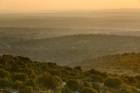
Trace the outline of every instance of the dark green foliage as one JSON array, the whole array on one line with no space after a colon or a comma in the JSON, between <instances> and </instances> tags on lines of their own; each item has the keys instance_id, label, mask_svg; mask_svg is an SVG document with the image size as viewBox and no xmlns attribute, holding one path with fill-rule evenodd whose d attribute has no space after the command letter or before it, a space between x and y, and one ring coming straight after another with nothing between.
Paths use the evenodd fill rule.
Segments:
<instances>
[{"instance_id":1,"label":"dark green foliage","mask_svg":"<svg viewBox=\"0 0 140 93\"><path fill-rule=\"evenodd\" d=\"M30 86L25 86L21 88L19 92L20 93L34 93L33 90L34 89Z\"/></svg>"},{"instance_id":2,"label":"dark green foliage","mask_svg":"<svg viewBox=\"0 0 140 93\"><path fill-rule=\"evenodd\" d=\"M87 70L86 75L88 75L92 76L99 75L97 76L105 79L107 76L107 74L105 73L100 72L93 69L92 69L88 71Z\"/></svg>"},{"instance_id":3,"label":"dark green foliage","mask_svg":"<svg viewBox=\"0 0 140 93\"><path fill-rule=\"evenodd\" d=\"M71 90L76 91L80 89L81 87L80 82L77 80L69 80L68 82L67 80L67 85Z\"/></svg>"},{"instance_id":4,"label":"dark green foliage","mask_svg":"<svg viewBox=\"0 0 140 93\"><path fill-rule=\"evenodd\" d=\"M13 82L7 78L0 78L0 88L8 88L12 86Z\"/></svg>"},{"instance_id":5,"label":"dark green foliage","mask_svg":"<svg viewBox=\"0 0 140 93\"><path fill-rule=\"evenodd\" d=\"M3 78L10 77L10 73L4 69L0 69L0 78Z\"/></svg>"},{"instance_id":6,"label":"dark green foliage","mask_svg":"<svg viewBox=\"0 0 140 93\"><path fill-rule=\"evenodd\" d=\"M15 80L26 81L27 79L28 78L26 73L14 73L13 78Z\"/></svg>"},{"instance_id":7,"label":"dark green foliage","mask_svg":"<svg viewBox=\"0 0 140 93\"><path fill-rule=\"evenodd\" d=\"M36 80L32 79L30 79L26 81L25 85L36 87L38 85Z\"/></svg>"},{"instance_id":8,"label":"dark green foliage","mask_svg":"<svg viewBox=\"0 0 140 93\"><path fill-rule=\"evenodd\" d=\"M98 71L92 69L88 71L83 71L81 67L78 66L73 68L66 66L59 66L55 63L48 63L42 62L32 61L28 58L24 57L17 56L19 57L13 57L9 55L5 55L1 57L0 58L0 88L3 89L15 89L20 91L20 93L32 93L35 91L43 91L41 90L47 91L49 90L54 92L55 93L74 93L78 92L83 93L110 93L138 93L138 90L140 86L140 76L130 77L131 76L121 75L123 76L109 74Z\"/></svg>"},{"instance_id":9,"label":"dark green foliage","mask_svg":"<svg viewBox=\"0 0 140 93\"><path fill-rule=\"evenodd\" d=\"M72 91L69 87L65 86L66 87L62 88L62 93L73 93L73 89Z\"/></svg>"},{"instance_id":10,"label":"dark green foliage","mask_svg":"<svg viewBox=\"0 0 140 93\"><path fill-rule=\"evenodd\" d=\"M22 81L16 80L13 84L12 88L15 89L21 89L23 86L24 85Z\"/></svg>"},{"instance_id":11,"label":"dark green foliage","mask_svg":"<svg viewBox=\"0 0 140 93\"><path fill-rule=\"evenodd\" d=\"M60 77L58 76L52 76L52 75L48 73L47 75L45 72L45 74L41 76L39 80L41 85L47 88L48 89L56 89L62 85L62 81Z\"/></svg>"},{"instance_id":12,"label":"dark green foliage","mask_svg":"<svg viewBox=\"0 0 140 93\"><path fill-rule=\"evenodd\" d=\"M82 68L79 66L74 67L75 71L76 70L82 71Z\"/></svg>"},{"instance_id":13,"label":"dark green foliage","mask_svg":"<svg viewBox=\"0 0 140 93\"><path fill-rule=\"evenodd\" d=\"M92 87L93 86L92 83L93 82L83 81L83 86L86 87Z\"/></svg>"},{"instance_id":14,"label":"dark green foliage","mask_svg":"<svg viewBox=\"0 0 140 93\"><path fill-rule=\"evenodd\" d=\"M86 87L82 89L81 92L82 93L96 93L98 92L94 89L89 87Z\"/></svg>"},{"instance_id":15,"label":"dark green foliage","mask_svg":"<svg viewBox=\"0 0 140 93\"><path fill-rule=\"evenodd\" d=\"M112 88L119 88L120 87L122 83L120 79L114 78L109 78L107 79L106 79L104 83L105 85L106 86Z\"/></svg>"},{"instance_id":16,"label":"dark green foliage","mask_svg":"<svg viewBox=\"0 0 140 93\"><path fill-rule=\"evenodd\" d=\"M92 82L103 82L104 80L104 78L100 77L102 76L96 75L92 75Z\"/></svg>"}]
</instances>

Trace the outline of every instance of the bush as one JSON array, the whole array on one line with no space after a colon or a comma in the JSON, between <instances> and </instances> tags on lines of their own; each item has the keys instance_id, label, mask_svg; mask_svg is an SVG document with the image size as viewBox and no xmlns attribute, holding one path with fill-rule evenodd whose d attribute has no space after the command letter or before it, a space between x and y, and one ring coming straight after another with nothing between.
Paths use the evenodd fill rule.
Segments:
<instances>
[{"instance_id":1,"label":"bush","mask_svg":"<svg viewBox=\"0 0 140 93\"><path fill-rule=\"evenodd\" d=\"M97 75L92 75L92 81L95 82L103 82L104 80L101 76Z\"/></svg>"},{"instance_id":2,"label":"bush","mask_svg":"<svg viewBox=\"0 0 140 93\"><path fill-rule=\"evenodd\" d=\"M74 67L75 70L82 71L82 68L79 66Z\"/></svg>"},{"instance_id":3,"label":"bush","mask_svg":"<svg viewBox=\"0 0 140 93\"><path fill-rule=\"evenodd\" d=\"M92 87L92 85L93 87L92 82L84 81L83 84L84 87Z\"/></svg>"},{"instance_id":4,"label":"bush","mask_svg":"<svg viewBox=\"0 0 140 93\"><path fill-rule=\"evenodd\" d=\"M0 78L9 78L10 77L10 73L7 71L3 69L0 69Z\"/></svg>"},{"instance_id":5,"label":"bush","mask_svg":"<svg viewBox=\"0 0 140 93\"><path fill-rule=\"evenodd\" d=\"M66 87L62 88L62 93L73 93L73 92L69 87L65 86Z\"/></svg>"},{"instance_id":6,"label":"bush","mask_svg":"<svg viewBox=\"0 0 140 93\"><path fill-rule=\"evenodd\" d=\"M0 79L0 88L7 88L11 87L13 83L12 82L12 81L6 78L2 78L4 79Z\"/></svg>"},{"instance_id":7,"label":"bush","mask_svg":"<svg viewBox=\"0 0 140 93\"><path fill-rule=\"evenodd\" d=\"M98 92L94 89L89 87L86 87L81 89L81 93L96 93Z\"/></svg>"},{"instance_id":8,"label":"bush","mask_svg":"<svg viewBox=\"0 0 140 93\"><path fill-rule=\"evenodd\" d=\"M78 80L69 80L67 83L67 85L71 90L76 91L80 89L81 87L81 86Z\"/></svg>"},{"instance_id":9,"label":"bush","mask_svg":"<svg viewBox=\"0 0 140 93\"><path fill-rule=\"evenodd\" d=\"M26 81L25 84L29 86L35 87L37 84L36 80L32 79L30 79Z\"/></svg>"},{"instance_id":10,"label":"bush","mask_svg":"<svg viewBox=\"0 0 140 93\"><path fill-rule=\"evenodd\" d=\"M48 73L49 74L45 74L39 79L41 80L39 80L41 85L44 87L48 88L49 89L53 89L53 90L59 87L61 87L62 83L62 81L60 77L58 76L52 76L52 75Z\"/></svg>"},{"instance_id":11,"label":"bush","mask_svg":"<svg viewBox=\"0 0 140 93\"><path fill-rule=\"evenodd\" d=\"M13 85L13 89L21 89L23 86L23 82L18 80L16 80Z\"/></svg>"},{"instance_id":12,"label":"bush","mask_svg":"<svg viewBox=\"0 0 140 93\"><path fill-rule=\"evenodd\" d=\"M27 74L23 73L15 73L13 77L14 80L25 81L29 78L28 77Z\"/></svg>"},{"instance_id":13,"label":"bush","mask_svg":"<svg viewBox=\"0 0 140 93\"><path fill-rule=\"evenodd\" d=\"M19 92L20 93L33 93L33 88L30 86L25 86L21 88Z\"/></svg>"},{"instance_id":14,"label":"bush","mask_svg":"<svg viewBox=\"0 0 140 93\"><path fill-rule=\"evenodd\" d=\"M122 83L121 80L114 78L109 78L105 80L104 85L111 88L116 88L120 87Z\"/></svg>"}]
</instances>

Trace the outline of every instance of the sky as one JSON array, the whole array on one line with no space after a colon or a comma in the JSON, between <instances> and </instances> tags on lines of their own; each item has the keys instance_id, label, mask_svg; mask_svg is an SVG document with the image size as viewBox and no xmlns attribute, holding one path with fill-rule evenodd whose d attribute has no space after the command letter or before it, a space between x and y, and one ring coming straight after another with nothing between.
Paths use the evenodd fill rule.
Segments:
<instances>
[{"instance_id":1,"label":"sky","mask_svg":"<svg viewBox=\"0 0 140 93\"><path fill-rule=\"evenodd\" d=\"M0 12L31 12L48 11L53 10L57 11L61 11L76 10L98 10L111 9L115 9L132 8L140 8L140 0L0 0Z\"/></svg>"}]
</instances>

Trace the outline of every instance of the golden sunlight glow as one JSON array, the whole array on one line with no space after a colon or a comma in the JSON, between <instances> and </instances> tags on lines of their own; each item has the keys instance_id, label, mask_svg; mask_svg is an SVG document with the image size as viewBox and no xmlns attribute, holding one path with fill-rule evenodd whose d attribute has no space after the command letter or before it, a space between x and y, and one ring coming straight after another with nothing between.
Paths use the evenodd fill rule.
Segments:
<instances>
[{"instance_id":1,"label":"golden sunlight glow","mask_svg":"<svg viewBox=\"0 0 140 93\"><path fill-rule=\"evenodd\" d=\"M35 12L47 10L88 10L105 9L113 9L130 8L140 8L140 3L139 3L140 1L138 0L0 0L0 11L6 11L23 12L31 12L29 11Z\"/></svg>"}]
</instances>

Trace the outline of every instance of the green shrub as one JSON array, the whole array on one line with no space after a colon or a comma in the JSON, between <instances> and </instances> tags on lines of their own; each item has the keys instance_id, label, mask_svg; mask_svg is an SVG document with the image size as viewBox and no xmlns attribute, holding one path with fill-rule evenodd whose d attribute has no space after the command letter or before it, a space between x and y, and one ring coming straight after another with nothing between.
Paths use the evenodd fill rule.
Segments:
<instances>
[{"instance_id":1,"label":"green shrub","mask_svg":"<svg viewBox=\"0 0 140 93\"><path fill-rule=\"evenodd\" d=\"M39 80L41 85L44 87L48 88L49 89L55 89L59 87L61 87L62 83L62 81L60 77L58 76L54 76L48 73L49 74L45 74L39 79L41 80Z\"/></svg>"},{"instance_id":2,"label":"green shrub","mask_svg":"<svg viewBox=\"0 0 140 93\"><path fill-rule=\"evenodd\" d=\"M0 69L0 78L10 78L10 73L7 71L1 68Z\"/></svg>"},{"instance_id":3,"label":"green shrub","mask_svg":"<svg viewBox=\"0 0 140 93\"><path fill-rule=\"evenodd\" d=\"M12 86L13 82L7 78L0 78L0 88L8 88Z\"/></svg>"},{"instance_id":4,"label":"green shrub","mask_svg":"<svg viewBox=\"0 0 140 93\"><path fill-rule=\"evenodd\" d=\"M94 89L89 87L86 87L81 89L81 93L96 93L98 92Z\"/></svg>"},{"instance_id":5,"label":"green shrub","mask_svg":"<svg viewBox=\"0 0 140 93\"><path fill-rule=\"evenodd\" d=\"M66 87L62 88L62 93L73 93L73 92L69 87L65 86Z\"/></svg>"},{"instance_id":6,"label":"green shrub","mask_svg":"<svg viewBox=\"0 0 140 93\"><path fill-rule=\"evenodd\" d=\"M21 88L19 92L20 93L33 93L33 88L30 86L25 86Z\"/></svg>"},{"instance_id":7,"label":"green shrub","mask_svg":"<svg viewBox=\"0 0 140 93\"><path fill-rule=\"evenodd\" d=\"M120 87L122 83L120 79L114 78L109 78L105 80L104 85L111 88L119 88Z\"/></svg>"},{"instance_id":8,"label":"green shrub","mask_svg":"<svg viewBox=\"0 0 140 93\"><path fill-rule=\"evenodd\" d=\"M22 88L24 84L23 85L23 81L16 80L13 85L13 89L18 89Z\"/></svg>"},{"instance_id":9,"label":"green shrub","mask_svg":"<svg viewBox=\"0 0 140 93\"><path fill-rule=\"evenodd\" d=\"M77 80L72 79L74 80L69 80L67 83L67 85L71 90L76 91L80 89L81 87L80 82Z\"/></svg>"},{"instance_id":10,"label":"green shrub","mask_svg":"<svg viewBox=\"0 0 140 93\"><path fill-rule=\"evenodd\" d=\"M25 81L29 78L28 77L26 73L14 73L13 78L14 80Z\"/></svg>"},{"instance_id":11,"label":"green shrub","mask_svg":"<svg viewBox=\"0 0 140 93\"><path fill-rule=\"evenodd\" d=\"M100 77L102 76L96 75L92 75L92 82L103 82L104 80L104 78Z\"/></svg>"}]
</instances>

